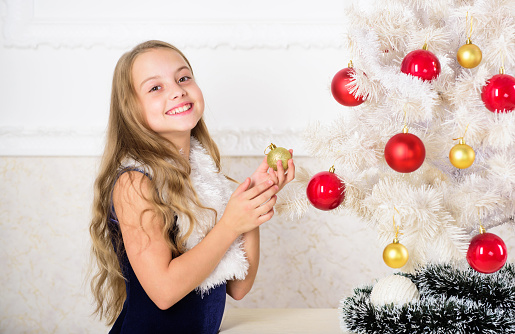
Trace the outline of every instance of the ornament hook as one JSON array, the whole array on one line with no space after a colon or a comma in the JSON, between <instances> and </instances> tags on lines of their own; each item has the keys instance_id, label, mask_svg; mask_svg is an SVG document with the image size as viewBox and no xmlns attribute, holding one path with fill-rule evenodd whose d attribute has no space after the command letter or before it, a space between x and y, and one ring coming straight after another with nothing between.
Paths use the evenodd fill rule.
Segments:
<instances>
[{"instance_id":1,"label":"ornament hook","mask_svg":"<svg viewBox=\"0 0 515 334\"><path fill-rule=\"evenodd\" d=\"M486 231L487 230L483 227L480 214L479 207L477 208L478 212L478 216L480 224L479 229L480 234L484 234Z\"/></svg>"},{"instance_id":2,"label":"ornament hook","mask_svg":"<svg viewBox=\"0 0 515 334\"><path fill-rule=\"evenodd\" d=\"M394 243L397 242L398 242L398 238L399 234L401 235L403 234L399 232L400 228L400 226L396 224L395 219L395 213L394 211L393 218L393 224L395 232ZM400 213L396 208L394 205L394 209L400 216Z\"/></svg>"},{"instance_id":3,"label":"ornament hook","mask_svg":"<svg viewBox=\"0 0 515 334\"><path fill-rule=\"evenodd\" d=\"M464 132L463 136L457 138L453 138L453 140L459 140L459 144L465 144L465 142L464 138L467 132L468 128L470 124L470 122L466 127L466 128Z\"/></svg>"},{"instance_id":4,"label":"ornament hook","mask_svg":"<svg viewBox=\"0 0 515 334\"><path fill-rule=\"evenodd\" d=\"M269 153L266 153L267 149L270 149L271 151L275 149L276 147L272 142L270 145L265 148L264 153L266 155Z\"/></svg>"},{"instance_id":5,"label":"ornament hook","mask_svg":"<svg viewBox=\"0 0 515 334\"><path fill-rule=\"evenodd\" d=\"M470 19L470 28L468 34L467 40L467 44L470 44L471 42L471 36L473 29L473 17L471 14ZM468 26L468 12L467 10L466 26Z\"/></svg>"},{"instance_id":6,"label":"ornament hook","mask_svg":"<svg viewBox=\"0 0 515 334\"><path fill-rule=\"evenodd\" d=\"M501 65L502 63L500 70L499 69L499 74L505 74L504 61L504 52L505 51L501 50Z\"/></svg>"},{"instance_id":7,"label":"ornament hook","mask_svg":"<svg viewBox=\"0 0 515 334\"><path fill-rule=\"evenodd\" d=\"M429 33L427 33L425 39L424 45L422 47L423 50L428 50L428 43Z\"/></svg>"},{"instance_id":8,"label":"ornament hook","mask_svg":"<svg viewBox=\"0 0 515 334\"><path fill-rule=\"evenodd\" d=\"M403 108L404 114L404 119L403 123L404 121L403 133L408 133L407 120L407 103L405 103Z\"/></svg>"},{"instance_id":9,"label":"ornament hook","mask_svg":"<svg viewBox=\"0 0 515 334\"><path fill-rule=\"evenodd\" d=\"M349 66L347 67L351 68L353 67L352 62L352 58L354 58L355 57L357 53L354 42L352 38L348 33L347 35L347 39L350 52L351 58L349 62Z\"/></svg>"}]
</instances>

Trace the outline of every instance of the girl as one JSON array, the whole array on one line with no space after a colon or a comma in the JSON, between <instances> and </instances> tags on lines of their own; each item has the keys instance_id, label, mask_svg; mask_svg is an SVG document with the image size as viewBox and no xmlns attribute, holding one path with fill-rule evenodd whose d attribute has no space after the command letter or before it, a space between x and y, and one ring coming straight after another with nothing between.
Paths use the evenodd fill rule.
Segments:
<instances>
[{"instance_id":1,"label":"girl","mask_svg":"<svg viewBox=\"0 0 515 334\"><path fill-rule=\"evenodd\" d=\"M272 217L277 192L295 177L294 160L289 160L287 174L279 161L277 172L269 169L265 158L257 170L231 193L231 181L220 172L220 154L203 121L204 103L202 92L195 82L190 64L184 55L172 45L158 41L148 41L137 46L120 58L114 72L106 147L95 186L94 213L90 228L93 241L92 251L98 267L91 284L100 318L106 317L112 333L216 333L219 329L225 305L226 293L236 300L243 298L251 289L257 272L259 259L259 226Z\"/></svg>"}]
</instances>

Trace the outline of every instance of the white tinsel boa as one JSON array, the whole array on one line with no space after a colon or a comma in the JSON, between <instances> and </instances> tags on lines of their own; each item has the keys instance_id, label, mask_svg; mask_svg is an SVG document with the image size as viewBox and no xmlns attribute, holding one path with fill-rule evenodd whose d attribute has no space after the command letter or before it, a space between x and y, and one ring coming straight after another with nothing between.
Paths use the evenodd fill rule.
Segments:
<instances>
[{"instance_id":1,"label":"white tinsel boa","mask_svg":"<svg viewBox=\"0 0 515 334\"><path fill-rule=\"evenodd\" d=\"M232 183L222 173L218 171L214 161L197 139L191 136L190 159L191 172L190 178L201 204L205 207L215 209L217 213L215 222L215 214L211 210L203 209L197 207L191 208L196 215L197 223L193 231L186 241L186 250L190 250L199 243L222 217L227 203L232 193ZM211 289L233 279L242 280L246 277L249 266L243 246L243 239L240 235L233 243L212 273L195 289L202 294L207 293ZM188 217L182 213L177 213L177 224L180 236L185 235L189 228L190 224ZM122 168L131 167L145 172L152 176L152 170L131 159L125 159L122 164Z\"/></svg>"}]
</instances>

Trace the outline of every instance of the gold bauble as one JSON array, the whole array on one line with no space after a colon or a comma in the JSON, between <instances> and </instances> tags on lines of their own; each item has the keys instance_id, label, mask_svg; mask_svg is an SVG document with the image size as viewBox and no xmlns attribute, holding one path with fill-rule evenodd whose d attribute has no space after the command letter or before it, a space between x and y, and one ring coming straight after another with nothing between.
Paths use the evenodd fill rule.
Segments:
<instances>
[{"instance_id":1,"label":"gold bauble","mask_svg":"<svg viewBox=\"0 0 515 334\"><path fill-rule=\"evenodd\" d=\"M403 245L399 243L398 239L394 239L393 243L386 246L383 253L383 259L386 264L387 265L392 268L399 268L405 265L409 258L409 254L407 248Z\"/></svg>"},{"instance_id":2,"label":"gold bauble","mask_svg":"<svg viewBox=\"0 0 515 334\"><path fill-rule=\"evenodd\" d=\"M269 167L272 168L277 171L277 161L281 160L282 161L283 169L286 171L288 168L288 160L292 158L291 153L286 149L281 147L277 147L273 144L269 144L271 145L268 147L271 151L267 154L267 162Z\"/></svg>"},{"instance_id":3,"label":"gold bauble","mask_svg":"<svg viewBox=\"0 0 515 334\"><path fill-rule=\"evenodd\" d=\"M457 53L457 59L460 65L466 68L473 68L479 65L482 59L482 53L479 47L473 44L472 44L470 38L466 40L466 44L460 47Z\"/></svg>"},{"instance_id":4,"label":"gold bauble","mask_svg":"<svg viewBox=\"0 0 515 334\"><path fill-rule=\"evenodd\" d=\"M468 145L463 142L465 141L460 140L460 143L456 145L450 150L449 155L449 159L452 165L457 168L461 169L465 169L471 166L475 159L475 153L473 149Z\"/></svg>"}]
</instances>

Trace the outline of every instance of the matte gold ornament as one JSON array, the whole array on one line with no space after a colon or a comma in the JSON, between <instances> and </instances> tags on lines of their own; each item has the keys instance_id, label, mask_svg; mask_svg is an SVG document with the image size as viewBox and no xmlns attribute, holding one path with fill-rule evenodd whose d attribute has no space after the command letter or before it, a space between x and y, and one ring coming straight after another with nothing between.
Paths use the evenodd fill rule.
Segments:
<instances>
[{"instance_id":1,"label":"matte gold ornament","mask_svg":"<svg viewBox=\"0 0 515 334\"><path fill-rule=\"evenodd\" d=\"M449 153L449 159L452 165L457 168L461 169L465 169L471 166L475 160L475 153L473 149L469 145L465 144L464 140L460 139L458 144L451 149Z\"/></svg>"},{"instance_id":2,"label":"matte gold ornament","mask_svg":"<svg viewBox=\"0 0 515 334\"><path fill-rule=\"evenodd\" d=\"M269 167L275 169L273 170L277 171L277 161L281 160L282 161L283 169L286 171L288 168L288 160L292 158L291 154L287 149L280 147L275 146L272 142L265 150L266 153L266 149L270 149L270 151L267 155L267 162Z\"/></svg>"},{"instance_id":3,"label":"matte gold ornament","mask_svg":"<svg viewBox=\"0 0 515 334\"><path fill-rule=\"evenodd\" d=\"M404 266L407 262L409 258L409 254L407 249L404 245L400 244L398 239L394 238L393 242L385 247L383 254L383 259L386 264L387 265L392 268L400 268Z\"/></svg>"},{"instance_id":4,"label":"matte gold ornament","mask_svg":"<svg viewBox=\"0 0 515 334\"><path fill-rule=\"evenodd\" d=\"M460 65L466 68L473 68L477 66L481 63L482 57L482 53L479 47L473 44L472 43L470 38L468 38L465 45L460 47L457 53L457 59Z\"/></svg>"}]
</instances>

